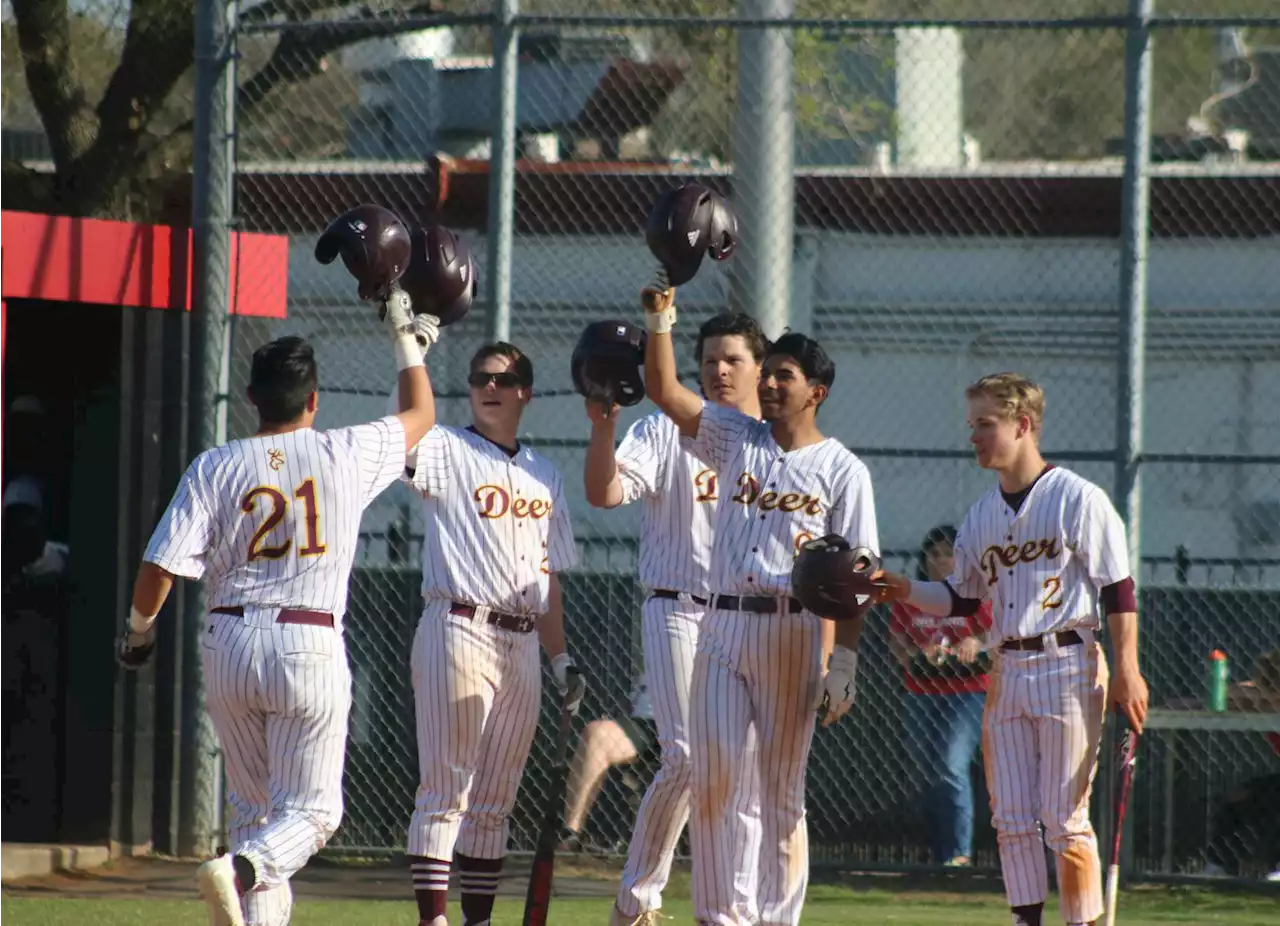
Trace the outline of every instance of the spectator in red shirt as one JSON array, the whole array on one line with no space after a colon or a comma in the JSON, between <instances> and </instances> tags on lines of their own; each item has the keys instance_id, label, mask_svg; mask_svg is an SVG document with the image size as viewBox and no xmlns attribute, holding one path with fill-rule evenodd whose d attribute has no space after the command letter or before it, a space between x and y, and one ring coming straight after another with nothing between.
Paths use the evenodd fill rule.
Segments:
<instances>
[{"instance_id":1,"label":"spectator in red shirt","mask_svg":"<svg viewBox=\"0 0 1280 926\"><path fill-rule=\"evenodd\" d=\"M889 646L903 667L907 699L906 734L915 759L930 776L938 775L929 788L927 804L935 861L954 868L971 864L974 810L969 768L980 742L989 660L982 648L983 638L992 625L991 605L987 601L970 617L937 617L900 602L892 605ZM919 551L917 572L920 580L943 581L953 572L955 527L941 524L928 532Z\"/></svg>"}]
</instances>

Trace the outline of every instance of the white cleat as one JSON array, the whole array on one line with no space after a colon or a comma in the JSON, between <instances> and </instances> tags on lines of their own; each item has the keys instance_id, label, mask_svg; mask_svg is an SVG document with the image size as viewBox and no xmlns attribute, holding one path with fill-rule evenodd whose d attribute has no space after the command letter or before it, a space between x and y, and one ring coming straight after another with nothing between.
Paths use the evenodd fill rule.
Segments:
<instances>
[{"instance_id":1,"label":"white cleat","mask_svg":"<svg viewBox=\"0 0 1280 926\"><path fill-rule=\"evenodd\" d=\"M199 865L196 878L199 891L209 910L210 926L245 926L240 897L236 882L236 877L230 854L225 854Z\"/></svg>"}]
</instances>

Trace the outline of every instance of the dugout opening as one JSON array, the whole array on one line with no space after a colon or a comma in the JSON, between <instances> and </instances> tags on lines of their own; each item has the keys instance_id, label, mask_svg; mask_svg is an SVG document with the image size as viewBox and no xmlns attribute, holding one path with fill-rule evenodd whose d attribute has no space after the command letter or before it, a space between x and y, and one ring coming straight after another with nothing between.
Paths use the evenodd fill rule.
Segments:
<instances>
[{"instance_id":1,"label":"dugout opening","mask_svg":"<svg viewBox=\"0 0 1280 926\"><path fill-rule=\"evenodd\" d=\"M189 443L192 239L186 228L4 211L0 307L0 354L3 358L3 438L0 442L5 502L3 540L4 702L3 807L6 841L108 845L116 855L155 849L175 853L181 811L178 731L183 723L182 595L173 596L163 612L153 665L137 672L121 672L112 656L143 547L195 449ZM242 277L256 285L230 302L235 315L280 319L286 315L287 239L282 236L233 232L230 289L238 294Z\"/></svg>"}]
</instances>

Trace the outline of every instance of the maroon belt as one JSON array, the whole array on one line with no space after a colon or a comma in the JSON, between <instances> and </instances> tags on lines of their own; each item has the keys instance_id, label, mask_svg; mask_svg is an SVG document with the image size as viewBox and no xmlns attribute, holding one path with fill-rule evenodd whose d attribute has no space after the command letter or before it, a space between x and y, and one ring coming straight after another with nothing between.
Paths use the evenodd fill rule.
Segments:
<instances>
[{"instance_id":1,"label":"maroon belt","mask_svg":"<svg viewBox=\"0 0 1280 926\"><path fill-rule=\"evenodd\" d=\"M1005 640L1000 645L1000 649L1008 651L1044 651L1045 636ZM1081 644L1084 640L1074 629L1053 634L1059 646L1068 646Z\"/></svg>"},{"instance_id":2,"label":"maroon belt","mask_svg":"<svg viewBox=\"0 0 1280 926\"><path fill-rule=\"evenodd\" d=\"M530 633L535 629L537 615L523 615L501 612L491 609L488 614L486 622L502 629L517 633ZM474 619L478 610L475 606L456 601L452 601L448 614Z\"/></svg>"},{"instance_id":3,"label":"maroon belt","mask_svg":"<svg viewBox=\"0 0 1280 926\"><path fill-rule=\"evenodd\" d=\"M276 623L306 625L333 628L335 623L332 613L289 608L279 610ZM240 606L220 606L211 609L212 613L223 614L240 617L244 617L244 608Z\"/></svg>"}]
</instances>

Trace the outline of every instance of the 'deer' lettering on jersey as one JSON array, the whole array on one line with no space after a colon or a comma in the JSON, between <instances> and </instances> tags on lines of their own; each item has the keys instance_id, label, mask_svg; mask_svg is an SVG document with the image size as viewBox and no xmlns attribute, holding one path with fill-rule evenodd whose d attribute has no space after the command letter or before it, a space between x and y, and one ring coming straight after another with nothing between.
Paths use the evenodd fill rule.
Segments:
<instances>
[{"instance_id":1,"label":"'deer' lettering on jersey","mask_svg":"<svg viewBox=\"0 0 1280 926\"><path fill-rule=\"evenodd\" d=\"M991 598L994 629L1001 639L1022 638L1077 628L1100 629L1099 602L1101 588L1130 578L1125 528L1109 499L1099 487L1069 470L1052 466L1037 479L1015 513L996 486L974 504L962 524L955 543L955 569L948 582L958 595L968 598Z\"/></svg>"},{"instance_id":2,"label":"'deer' lettering on jersey","mask_svg":"<svg viewBox=\"0 0 1280 926\"><path fill-rule=\"evenodd\" d=\"M785 453L774 439L768 424L731 409L704 402L697 436L683 441L690 451L713 467L718 475L720 499L715 521L710 586L715 595L791 595L791 570L801 543L834 532L854 546L866 546L879 555L878 533L870 473L863 462L833 437Z\"/></svg>"},{"instance_id":3,"label":"'deer' lettering on jersey","mask_svg":"<svg viewBox=\"0 0 1280 926\"><path fill-rule=\"evenodd\" d=\"M560 473L550 461L526 446L512 453L472 430L436 425L411 454L406 480L422 497L426 522L423 550L423 597L438 598L520 614L542 614L548 609L549 576L573 567L578 558Z\"/></svg>"}]
</instances>

